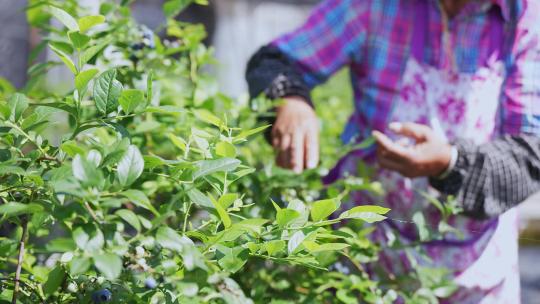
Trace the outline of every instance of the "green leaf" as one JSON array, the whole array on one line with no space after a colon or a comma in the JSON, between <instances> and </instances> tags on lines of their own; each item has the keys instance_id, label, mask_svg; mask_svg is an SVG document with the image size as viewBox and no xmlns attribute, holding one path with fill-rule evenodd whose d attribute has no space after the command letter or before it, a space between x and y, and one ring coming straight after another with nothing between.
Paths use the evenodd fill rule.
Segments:
<instances>
[{"instance_id":1,"label":"green leaf","mask_svg":"<svg viewBox=\"0 0 540 304\"><path fill-rule=\"evenodd\" d=\"M85 50L81 56L81 64L83 65L87 63L89 61L107 46L111 43L111 39L105 39L105 40L93 46L89 47Z\"/></svg>"},{"instance_id":2,"label":"green leaf","mask_svg":"<svg viewBox=\"0 0 540 304\"><path fill-rule=\"evenodd\" d=\"M439 286L433 289L433 294L439 298L444 299L448 298L452 295L457 291L459 287L455 284L450 284L446 285Z\"/></svg>"},{"instance_id":3,"label":"green leaf","mask_svg":"<svg viewBox=\"0 0 540 304\"><path fill-rule=\"evenodd\" d=\"M288 227L289 226L293 228L296 228L304 226L307 222L309 217L309 211L305 204L300 200L296 199L292 199L288 204L286 209L293 210L299 213L299 216L288 223Z\"/></svg>"},{"instance_id":4,"label":"green leaf","mask_svg":"<svg viewBox=\"0 0 540 304\"><path fill-rule=\"evenodd\" d=\"M154 74L152 70L151 70L148 75L147 78L147 85L146 102L146 106L150 105L152 101L153 97L153 82Z\"/></svg>"},{"instance_id":5,"label":"green leaf","mask_svg":"<svg viewBox=\"0 0 540 304\"><path fill-rule=\"evenodd\" d=\"M88 186L96 186L100 185L103 181L103 174L100 169L98 169L96 165L86 159L83 159L78 153L74 158L72 162L72 172L74 177L85 185Z\"/></svg>"},{"instance_id":6,"label":"green leaf","mask_svg":"<svg viewBox=\"0 0 540 304\"><path fill-rule=\"evenodd\" d=\"M51 295L55 293L63 282L65 278L66 275L62 267L58 266L57 266L48 274L47 281L44 283L43 288L43 292L47 295Z\"/></svg>"},{"instance_id":7,"label":"green leaf","mask_svg":"<svg viewBox=\"0 0 540 304\"><path fill-rule=\"evenodd\" d=\"M420 212L415 212L412 219L416 226L418 230L420 240L423 241L427 241L429 238L430 233L429 232L424 215Z\"/></svg>"},{"instance_id":8,"label":"green leaf","mask_svg":"<svg viewBox=\"0 0 540 304\"><path fill-rule=\"evenodd\" d=\"M58 48L54 45L50 43L49 42L49 46L58 56L70 70L73 74L77 75L78 73L78 71L75 65L71 59L68 54L67 54L62 50Z\"/></svg>"},{"instance_id":9,"label":"green leaf","mask_svg":"<svg viewBox=\"0 0 540 304\"><path fill-rule=\"evenodd\" d=\"M358 212L371 212L383 215L387 214L391 209L388 208L375 205L363 205L352 208L348 211L353 213Z\"/></svg>"},{"instance_id":10,"label":"green leaf","mask_svg":"<svg viewBox=\"0 0 540 304\"><path fill-rule=\"evenodd\" d=\"M4 96L8 96L16 91L16 88L6 79L2 77L0 77L0 98L3 98Z\"/></svg>"},{"instance_id":11,"label":"green leaf","mask_svg":"<svg viewBox=\"0 0 540 304\"><path fill-rule=\"evenodd\" d=\"M206 195L196 188L191 188L187 193L187 194L191 201L200 207L202 207L214 209L214 205L213 205L211 200Z\"/></svg>"},{"instance_id":12,"label":"green leaf","mask_svg":"<svg viewBox=\"0 0 540 304\"><path fill-rule=\"evenodd\" d=\"M108 253L104 253L106 254L101 254L93 256L94 265L101 273L104 277L108 279L113 280L119 277L121 273L122 269L122 259L118 256L114 254Z\"/></svg>"},{"instance_id":13,"label":"green leaf","mask_svg":"<svg viewBox=\"0 0 540 304\"><path fill-rule=\"evenodd\" d=\"M23 94L19 93L14 93L10 98L8 102L8 105L11 110L10 117L9 115L9 120L16 122L18 122L22 116L24 112L28 107L28 101L27 97Z\"/></svg>"},{"instance_id":14,"label":"green leaf","mask_svg":"<svg viewBox=\"0 0 540 304\"><path fill-rule=\"evenodd\" d=\"M233 204L239 197L239 195L235 193L228 193L221 196L218 201L218 204L222 206L225 210Z\"/></svg>"},{"instance_id":15,"label":"green leaf","mask_svg":"<svg viewBox=\"0 0 540 304\"><path fill-rule=\"evenodd\" d=\"M234 224L233 227L238 228L245 230L248 230L257 234L260 234L263 226L267 223L268 223L268 220L259 218L249 218L251 219L246 219Z\"/></svg>"},{"instance_id":16,"label":"green leaf","mask_svg":"<svg viewBox=\"0 0 540 304\"><path fill-rule=\"evenodd\" d=\"M235 170L239 166L241 162L239 160L231 158L221 158L223 159L211 160L204 160L196 162L195 164L197 168L193 175L194 179L201 177L217 172L227 172Z\"/></svg>"},{"instance_id":17,"label":"green leaf","mask_svg":"<svg viewBox=\"0 0 540 304\"><path fill-rule=\"evenodd\" d=\"M99 71L98 69L90 69L80 72L75 78L75 85L76 89L80 92L82 92L86 89L88 84L94 77Z\"/></svg>"},{"instance_id":18,"label":"green leaf","mask_svg":"<svg viewBox=\"0 0 540 304\"><path fill-rule=\"evenodd\" d=\"M73 46L78 50L80 50L84 48L88 43L91 39L89 36L82 34L78 31L68 32L68 36Z\"/></svg>"},{"instance_id":19,"label":"green leaf","mask_svg":"<svg viewBox=\"0 0 540 304\"><path fill-rule=\"evenodd\" d=\"M216 155L223 157L235 158L237 153L236 150L235 146L227 142L219 142L216 146Z\"/></svg>"},{"instance_id":20,"label":"green leaf","mask_svg":"<svg viewBox=\"0 0 540 304\"><path fill-rule=\"evenodd\" d=\"M170 133L166 135L173 144L175 146L181 150L185 152L187 148L187 144L184 139L173 134Z\"/></svg>"},{"instance_id":21,"label":"green leaf","mask_svg":"<svg viewBox=\"0 0 540 304\"><path fill-rule=\"evenodd\" d=\"M23 214L30 214L44 211L43 206L34 203L26 204L15 202L8 202L8 203L0 205L0 214L3 216L11 217Z\"/></svg>"},{"instance_id":22,"label":"green leaf","mask_svg":"<svg viewBox=\"0 0 540 304\"><path fill-rule=\"evenodd\" d=\"M347 211L342 213L339 218L342 219L359 219L364 221L368 223L373 223L385 220L387 218L383 214L389 213L390 209L378 206L372 206L367 205L363 206L358 206L351 209Z\"/></svg>"},{"instance_id":23,"label":"green leaf","mask_svg":"<svg viewBox=\"0 0 540 304\"><path fill-rule=\"evenodd\" d=\"M134 145L130 145L123 158L119 161L117 171L118 178L121 184L125 186L129 186L142 174L144 167L144 161L142 156L138 148Z\"/></svg>"},{"instance_id":24,"label":"green leaf","mask_svg":"<svg viewBox=\"0 0 540 304\"><path fill-rule=\"evenodd\" d=\"M421 196L425 198L427 201L433 205L440 211L443 216L445 216L448 214L446 208L445 208L443 203L440 202L437 198L430 194L423 191L420 191Z\"/></svg>"},{"instance_id":25,"label":"green leaf","mask_svg":"<svg viewBox=\"0 0 540 304\"><path fill-rule=\"evenodd\" d=\"M285 241L281 240L272 240L274 241L270 241L265 244L266 252L267 250L268 255L272 256L281 251L285 248L286 244Z\"/></svg>"},{"instance_id":26,"label":"green leaf","mask_svg":"<svg viewBox=\"0 0 540 304\"><path fill-rule=\"evenodd\" d=\"M216 201L211 197L210 196L211 201L213 204L226 230L228 228L232 225L232 222L229 215L223 207Z\"/></svg>"},{"instance_id":27,"label":"green leaf","mask_svg":"<svg viewBox=\"0 0 540 304\"><path fill-rule=\"evenodd\" d=\"M89 29L97 25L105 22L105 17L101 15L94 15L90 16L86 16L81 18L77 21L80 31L84 33L85 32Z\"/></svg>"},{"instance_id":28,"label":"green leaf","mask_svg":"<svg viewBox=\"0 0 540 304\"><path fill-rule=\"evenodd\" d=\"M159 216L159 212L156 210L147 197L142 191L134 189L129 189L119 194L129 199L132 203L138 206L148 210L152 212L154 215Z\"/></svg>"},{"instance_id":29,"label":"green leaf","mask_svg":"<svg viewBox=\"0 0 540 304\"><path fill-rule=\"evenodd\" d=\"M249 250L246 248L240 247L236 247L229 250L224 255L221 259L219 259L218 263L223 269L223 270L227 271L231 273L235 273L241 269L246 263L249 256Z\"/></svg>"},{"instance_id":30,"label":"green leaf","mask_svg":"<svg viewBox=\"0 0 540 304\"><path fill-rule=\"evenodd\" d=\"M340 251L346 248L350 247L350 245L343 243L332 243L318 244L313 241L305 241L303 244L306 249L311 253L316 253L328 251Z\"/></svg>"},{"instance_id":31,"label":"green leaf","mask_svg":"<svg viewBox=\"0 0 540 304\"><path fill-rule=\"evenodd\" d=\"M102 115L106 115L111 112L116 111L118 106L118 100L122 91L122 85L116 78L117 72L114 68L101 74L97 79L94 84L94 97L96 106L98 110Z\"/></svg>"},{"instance_id":32,"label":"green leaf","mask_svg":"<svg viewBox=\"0 0 540 304\"><path fill-rule=\"evenodd\" d=\"M156 240L159 245L166 249L172 250L178 252L182 252L183 247L181 237L177 232L172 229L168 227L160 227L156 234Z\"/></svg>"},{"instance_id":33,"label":"green leaf","mask_svg":"<svg viewBox=\"0 0 540 304\"><path fill-rule=\"evenodd\" d=\"M57 19L62 23L71 31L77 31L79 30L79 26L77 22L70 14L65 11L61 9L56 7L50 6L49 8L49 12Z\"/></svg>"},{"instance_id":34,"label":"green leaf","mask_svg":"<svg viewBox=\"0 0 540 304\"><path fill-rule=\"evenodd\" d=\"M281 209L277 211L276 219L278 226L283 227L284 227L295 219L299 217L300 217L300 213L294 210L290 209Z\"/></svg>"},{"instance_id":35,"label":"green leaf","mask_svg":"<svg viewBox=\"0 0 540 304\"><path fill-rule=\"evenodd\" d=\"M375 144L376 142L375 137L371 136L365 139L361 142L353 146L353 150L361 149L365 149Z\"/></svg>"},{"instance_id":36,"label":"green leaf","mask_svg":"<svg viewBox=\"0 0 540 304\"><path fill-rule=\"evenodd\" d=\"M128 114L134 112L135 109L145 101L144 94L141 90L131 89L127 89L129 90L124 90L121 94L119 101L120 105L125 113Z\"/></svg>"},{"instance_id":37,"label":"green leaf","mask_svg":"<svg viewBox=\"0 0 540 304\"><path fill-rule=\"evenodd\" d=\"M22 176L26 175L26 171L22 168L21 167L13 166L8 165L0 164L0 176L7 175L17 175Z\"/></svg>"},{"instance_id":38,"label":"green leaf","mask_svg":"<svg viewBox=\"0 0 540 304\"><path fill-rule=\"evenodd\" d=\"M180 239L180 243L182 246L181 254L183 259L184 266L188 271L192 271L196 267L208 271L207 267L205 263L205 259L201 252L197 248L191 239L183 235Z\"/></svg>"},{"instance_id":39,"label":"green leaf","mask_svg":"<svg viewBox=\"0 0 540 304\"><path fill-rule=\"evenodd\" d=\"M196 117L201 120L205 122L209 123L220 128L220 129L224 129L227 128L226 124L219 118L213 114L209 111L204 109L199 109L193 111Z\"/></svg>"},{"instance_id":40,"label":"green leaf","mask_svg":"<svg viewBox=\"0 0 540 304\"><path fill-rule=\"evenodd\" d=\"M169 0L163 4L163 11L166 18L170 18L175 16L188 6L191 2L190 0Z\"/></svg>"},{"instance_id":41,"label":"green leaf","mask_svg":"<svg viewBox=\"0 0 540 304\"><path fill-rule=\"evenodd\" d=\"M55 102L53 103L41 103L40 102L39 107L48 107L58 109L64 111L68 113L75 118L77 117L77 110L74 106L70 106L68 103L64 102Z\"/></svg>"},{"instance_id":42,"label":"green leaf","mask_svg":"<svg viewBox=\"0 0 540 304\"><path fill-rule=\"evenodd\" d=\"M56 238L47 242L46 246L46 250L49 252L62 252L73 251L77 248L75 243L74 243L73 239L69 238Z\"/></svg>"},{"instance_id":43,"label":"green leaf","mask_svg":"<svg viewBox=\"0 0 540 304\"><path fill-rule=\"evenodd\" d=\"M72 232L72 237L76 244L79 248L88 252L94 252L99 251L102 249L105 242L103 234L99 229L92 225L87 225L85 226L79 226L75 228Z\"/></svg>"},{"instance_id":44,"label":"green leaf","mask_svg":"<svg viewBox=\"0 0 540 304\"><path fill-rule=\"evenodd\" d=\"M116 216L117 215L136 229L137 232L140 232L141 228L141 224L136 214L132 211L128 209L121 209L115 212Z\"/></svg>"},{"instance_id":45,"label":"green leaf","mask_svg":"<svg viewBox=\"0 0 540 304\"><path fill-rule=\"evenodd\" d=\"M70 261L69 266L69 271L72 276L74 276L85 273L90 267L91 266L91 262L90 258L84 257L75 257Z\"/></svg>"},{"instance_id":46,"label":"green leaf","mask_svg":"<svg viewBox=\"0 0 540 304\"><path fill-rule=\"evenodd\" d=\"M78 143L74 141L65 141L60 147L60 149L66 153L71 157L75 157L78 154L84 155L86 152L85 148L80 147Z\"/></svg>"},{"instance_id":47,"label":"green leaf","mask_svg":"<svg viewBox=\"0 0 540 304\"><path fill-rule=\"evenodd\" d=\"M254 135L263 131L270 127L272 125L266 125L260 127L248 130L243 131L238 135L234 137L233 143L237 143L245 141L248 137Z\"/></svg>"},{"instance_id":48,"label":"green leaf","mask_svg":"<svg viewBox=\"0 0 540 304\"><path fill-rule=\"evenodd\" d=\"M322 200L314 202L311 209L311 214L312 220L316 222L325 219L333 213L341 206L341 202L337 199L329 199L325 200Z\"/></svg>"},{"instance_id":49,"label":"green leaf","mask_svg":"<svg viewBox=\"0 0 540 304\"><path fill-rule=\"evenodd\" d=\"M291 237L288 242L288 254L290 255L294 253L295 253L306 237L302 231L296 231Z\"/></svg>"}]
</instances>

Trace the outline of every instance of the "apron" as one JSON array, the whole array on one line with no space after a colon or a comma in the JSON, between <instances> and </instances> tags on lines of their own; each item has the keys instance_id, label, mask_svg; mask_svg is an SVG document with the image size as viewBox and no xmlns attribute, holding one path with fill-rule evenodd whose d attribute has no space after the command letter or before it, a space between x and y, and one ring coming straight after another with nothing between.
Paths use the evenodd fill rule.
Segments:
<instances>
[{"instance_id":1,"label":"apron","mask_svg":"<svg viewBox=\"0 0 540 304\"><path fill-rule=\"evenodd\" d=\"M504 65L496 55L474 73L460 73L452 62L453 56L446 58L442 67L432 67L421 62L427 24L427 16L418 16L419 26L414 32L411 54L403 72L401 86L395 101L390 121L403 122L415 122L428 125L449 142L457 137L470 139L478 144L488 142L495 132L500 93L504 82ZM520 303L518 256L518 232L517 211L513 209L492 220L475 220L462 216L453 216L448 223L462 232L462 236L448 235L442 240L423 242L422 249L430 259L423 259L414 249L407 252L413 255L420 265L431 267L444 267L451 271L453 280L461 287L451 298L442 302L467 304L486 303ZM422 191L437 195L435 190L430 188L427 178L407 179L395 172L379 169L373 177L384 185L387 194L382 198L373 197L366 193L360 192L351 194L351 202L370 202L384 205L392 209L388 220L378 225L373 235L373 241L383 244L392 239L390 232L397 233L400 242L407 244L419 240L417 226L411 223L414 213L422 210L429 227L437 227L441 217L439 213L418 191ZM405 251L383 250L376 266L386 273L398 275L410 272L413 267ZM352 153L339 163L338 176L355 172L360 160L376 166L374 161ZM494 27L492 35L502 35L502 30ZM448 40L443 37L444 44L448 45Z\"/></svg>"}]
</instances>

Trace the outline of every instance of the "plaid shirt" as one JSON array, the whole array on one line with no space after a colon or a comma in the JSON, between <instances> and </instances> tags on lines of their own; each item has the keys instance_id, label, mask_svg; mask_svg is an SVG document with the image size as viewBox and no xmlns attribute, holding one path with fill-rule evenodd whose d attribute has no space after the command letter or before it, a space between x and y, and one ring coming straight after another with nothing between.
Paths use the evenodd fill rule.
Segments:
<instances>
[{"instance_id":1,"label":"plaid shirt","mask_svg":"<svg viewBox=\"0 0 540 304\"><path fill-rule=\"evenodd\" d=\"M401 81L401 75L409 55L420 50L423 61L431 65L442 68L450 66L442 41L444 24L437 0L402 1L396 0L326 0L321 3L302 27L278 39L262 50L250 62L247 74L252 96L264 90L272 97L299 95L309 99L309 89L323 82L344 65L350 68L356 107L343 135L343 141L360 140L370 135L373 129L384 130L387 125ZM539 0L478 0L469 4L448 24L457 68L461 73L473 72L485 64L488 54L495 53L505 66L505 81L500 96L497 121L497 135L540 134L540 4ZM523 145L523 139L511 140L507 138L481 146L458 140L456 144L460 151L457 165L447 178L430 182L444 193L458 195L468 213L480 217L502 213L539 189L536 175L525 173L537 172L539 153L527 153L530 149ZM420 45L412 39L412 33L419 18L428 18L426 44ZM538 140L527 136L528 142Z\"/></svg>"},{"instance_id":2,"label":"plaid shirt","mask_svg":"<svg viewBox=\"0 0 540 304\"><path fill-rule=\"evenodd\" d=\"M414 48L421 49L424 62L440 68L450 64L444 55L442 39L443 21L437 0L404 1L394 0L325 0L317 7L305 24L295 31L276 40L272 44L288 56L296 65L306 85L311 88L323 82L343 66L350 67L356 110L343 136L346 142L356 136L367 138L373 129L384 130L393 107L393 102L401 80L401 73ZM498 127L500 134L540 133L540 24L538 20L540 9L540 0L480 0L469 3L449 24L456 64L460 72L472 72L485 64L486 52L497 53L506 66L506 78L504 88L500 95ZM429 18L428 35L437 39L427 39L426 45L412 45L411 36L420 13ZM491 29L502 26L500 37L494 37ZM427 1L428 5L419 5L423 1Z\"/></svg>"},{"instance_id":3,"label":"plaid shirt","mask_svg":"<svg viewBox=\"0 0 540 304\"><path fill-rule=\"evenodd\" d=\"M458 158L453 168L444 179L430 179L431 185L442 193L455 196L466 214L478 218L487 218L499 215L522 202L527 198L540 190L540 138L526 135L519 136L504 136L487 144L477 145L470 141L461 139L454 142L458 150Z\"/></svg>"}]
</instances>

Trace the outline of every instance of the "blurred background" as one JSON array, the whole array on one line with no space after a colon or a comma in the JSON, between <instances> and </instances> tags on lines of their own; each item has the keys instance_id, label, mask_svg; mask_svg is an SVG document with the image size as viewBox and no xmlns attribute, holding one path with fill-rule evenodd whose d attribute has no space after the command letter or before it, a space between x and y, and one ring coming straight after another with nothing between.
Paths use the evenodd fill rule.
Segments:
<instances>
[{"instance_id":1,"label":"blurred background","mask_svg":"<svg viewBox=\"0 0 540 304\"><path fill-rule=\"evenodd\" d=\"M193 5L179 16L180 20L205 24L208 35L206 43L214 48L217 61L208 71L216 77L220 90L231 97L242 99L247 97L247 89L244 76L247 61L257 49L277 36L293 29L303 22L312 8L319 0L213 0L206 6ZM25 85L27 64L32 47L39 43L39 35L28 27L24 9L27 1L0 0L0 76L6 79L19 88ZM539 303L540 295L540 264L537 260L540 256L540 195L531 198L520 206L522 237L521 235L520 263L522 282L523 303ZM345 118L351 107L350 90L346 76L347 71L342 71L326 85L313 94L320 96L335 96L331 99L333 108L341 110L343 118L336 127L334 120L332 128L339 130L345 122ZM134 14L137 20L154 30L158 29L164 20L162 10L163 0L135 0L133 4ZM68 71L60 67L51 70L47 78L47 85L58 87L67 86ZM96 12L100 2L96 0L81 0L91 11ZM53 54L44 53L39 56L52 58ZM318 108L326 106L321 104Z\"/></svg>"}]
</instances>

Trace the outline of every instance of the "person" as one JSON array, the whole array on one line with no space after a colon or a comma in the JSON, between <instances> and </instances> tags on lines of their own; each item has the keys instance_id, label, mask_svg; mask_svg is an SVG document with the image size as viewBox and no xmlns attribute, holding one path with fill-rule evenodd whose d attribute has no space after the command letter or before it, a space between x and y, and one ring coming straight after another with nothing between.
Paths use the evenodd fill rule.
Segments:
<instances>
[{"instance_id":1,"label":"person","mask_svg":"<svg viewBox=\"0 0 540 304\"><path fill-rule=\"evenodd\" d=\"M388 241L387 232L398 233L401 243L420 241L415 227L408 222L417 211L423 211L429 227L437 227L441 215L421 194L434 189L456 193L456 188L468 189L457 194L464 206L469 206L467 214L453 216L448 222L461 231L460 235L448 234L443 240L423 241L422 246L430 259L421 261L428 266L449 268L459 289L447 302L452 303L519 303L520 294L517 255L517 211L510 207L525 195L509 196L509 190L517 179L504 186L505 179L486 181L483 159L494 165L500 158L483 145L491 143L495 150L506 149L505 155L515 156L514 152L521 144L520 155L530 152L523 140L507 139L504 144L492 141L499 136L540 135L540 25L537 21L540 13L540 0L505 0L325 0L315 9L303 26L261 48L250 60L246 74L252 97L264 93L271 98L284 98L284 103L277 108L271 141L277 152L277 164L298 172L318 164L318 123L310 97L310 90L344 66L349 66L355 99L355 109L343 133L344 142L360 141L374 134L378 141L377 148L354 151L343 157L323 180L328 184L348 174L354 174L359 160L378 165L375 177L385 185L386 193L382 200L363 192L351 193L352 202L380 202L392 209L390 217L401 221L387 221L377 226L372 238L382 243ZM383 250L376 265L387 273L398 275L410 269L406 252ZM467 174L463 166L480 167L480 179L463 179ZM505 204L501 210L490 209L493 202L493 190L499 187L498 201ZM417 143L410 145L399 143L400 134L415 137ZM410 124L398 122L410 122L422 125L423 133L415 133ZM507 210L499 216L488 216ZM521 166L528 161L514 163ZM485 202L482 207L476 200Z\"/></svg>"},{"instance_id":2,"label":"person","mask_svg":"<svg viewBox=\"0 0 540 304\"><path fill-rule=\"evenodd\" d=\"M417 143L410 145L403 145L392 141L385 135L376 131L374 135L378 144L377 154L381 166L398 172L402 175L412 178L419 176L429 176L445 170L435 178L430 178L430 185L443 194L457 198L458 206L462 209L464 214L480 219L495 217L523 202L532 195L540 191L540 138L532 135L504 136L480 145L475 145L471 140L458 138L451 144L447 143L427 126L413 123L392 123L389 127L395 132L412 139Z\"/></svg>"}]
</instances>

